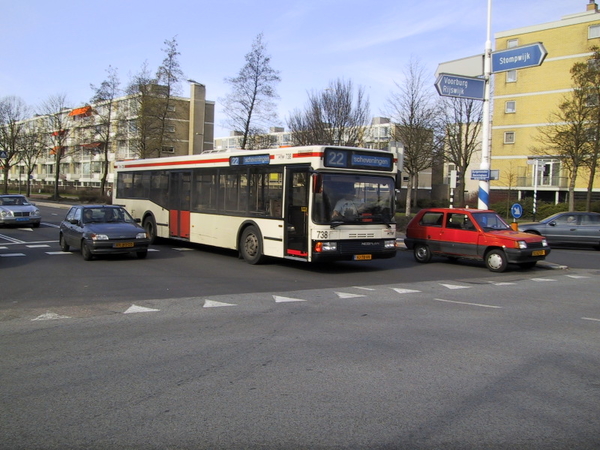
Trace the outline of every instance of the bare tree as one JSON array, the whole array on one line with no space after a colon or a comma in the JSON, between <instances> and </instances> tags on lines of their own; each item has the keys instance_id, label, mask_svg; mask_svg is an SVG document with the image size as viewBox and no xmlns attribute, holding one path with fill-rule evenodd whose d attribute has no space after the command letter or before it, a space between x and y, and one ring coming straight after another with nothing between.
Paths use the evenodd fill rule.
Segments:
<instances>
[{"instance_id":1,"label":"bare tree","mask_svg":"<svg viewBox=\"0 0 600 450\"><path fill-rule=\"evenodd\" d=\"M465 205L464 191L466 171L470 164L473 154L479 149L481 141L480 137L482 122L482 103L478 100L459 98L445 98L441 103L440 123L438 128L445 161L454 164L459 174L457 184L460 188L456 192L454 204L461 207Z\"/></svg>"},{"instance_id":2,"label":"bare tree","mask_svg":"<svg viewBox=\"0 0 600 450\"><path fill-rule=\"evenodd\" d=\"M592 192L598 167L598 159L600 155L600 47L594 46L590 48L592 55L587 61L575 63L571 70L571 74L574 81L574 89L581 92L582 95L587 98L587 105L589 117L587 126L589 143L589 150L590 154L586 163L589 170L589 176L586 199L586 210L591 211Z\"/></svg>"},{"instance_id":3,"label":"bare tree","mask_svg":"<svg viewBox=\"0 0 600 450\"><path fill-rule=\"evenodd\" d=\"M139 158L144 159L160 155L160 149L157 136L160 136L160 124L157 118L158 100L153 94L157 81L151 74L145 61L140 71L132 77L126 90L127 94L132 96L133 103L131 106L135 118L129 123L123 124L122 128L127 130L130 135L129 141L133 147L134 152Z\"/></svg>"},{"instance_id":4,"label":"bare tree","mask_svg":"<svg viewBox=\"0 0 600 450\"><path fill-rule=\"evenodd\" d=\"M89 85L94 92L91 102L95 105L95 115L94 139L101 143L101 151L103 152L102 171L100 189L102 194L105 194L106 182L109 171L109 156L112 143L112 136L114 133L112 125L116 114L114 110L114 101L120 94L120 82L115 68L110 66L107 70L107 78L98 86Z\"/></svg>"},{"instance_id":5,"label":"bare tree","mask_svg":"<svg viewBox=\"0 0 600 450\"><path fill-rule=\"evenodd\" d=\"M251 51L245 55L246 63L235 78L225 78L225 82L231 86L232 90L223 100L224 110L229 119L225 122L232 130L241 132L240 147L246 149L252 135L262 134L267 127L277 119L274 100L278 98L275 88L276 83L280 81L279 72L271 67L271 60L267 53L266 45L263 41L263 36L261 32L254 40Z\"/></svg>"},{"instance_id":6,"label":"bare tree","mask_svg":"<svg viewBox=\"0 0 600 450\"><path fill-rule=\"evenodd\" d=\"M48 140L46 131L42 123L42 118L38 117L32 121L28 122L22 136L21 162L24 164L27 177L26 190L26 195L31 196L31 177L36 167L39 157L42 153Z\"/></svg>"},{"instance_id":7,"label":"bare tree","mask_svg":"<svg viewBox=\"0 0 600 450\"><path fill-rule=\"evenodd\" d=\"M331 145L358 146L362 144L364 136L364 132L370 121L370 106L363 87L358 86L355 97L353 84L351 80L346 81L338 79L329 83L329 87L322 91L309 93L309 99L304 111L296 110L291 114L287 121L288 127L292 134L292 139L295 145Z\"/></svg>"},{"instance_id":8,"label":"bare tree","mask_svg":"<svg viewBox=\"0 0 600 450\"><path fill-rule=\"evenodd\" d=\"M0 150L2 150L4 156L0 161L4 177L3 186L3 192L8 194L8 181L10 168L15 165L20 161L22 145L22 140L25 126L23 121L29 114L29 109L25 103L21 98L13 96L10 96L0 99Z\"/></svg>"},{"instance_id":9,"label":"bare tree","mask_svg":"<svg viewBox=\"0 0 600 450\"><path fill-rule=\"evenodd\" d=\"M395 83L399 91L391 93L386 103L390 116L395 123L392 132L392 139L401 142L404 148L403 162L404 170L408 175L406 202L406 214L410 215L411 211L412 191L413 187L418 187L418 173L430 167L438 147L434 134L436 123L436 106L431 100L434 96L429 82L425 80L425 70L418 60L411 59L404 73L405 79L403 84Z\"/></svg>"},{"instance_id":10,"label":"bare tree","mask_svg":"<svg viewBox=\"0 0 600 450\"><path fill-rule=\"evenodd\" d=\"M52 199L56 200L60 199L59 190L59 186L61 167L61 163L67 153L67 149L66 144L69 131L67 110L70 110L67 106L66 94L58 94L50 96L41 106L40 111L46 117L46 127L50 142L51 153L54 157L55 168L54 179L54 189Z\"/></svg>"},{"instance_id":11,"label":"bare tree","mask_svg":"<svg viewBox=\"0 0 600 450\"><path fill-rule=\"evenodd\" d=\"M169 132L170 124L174 114L173 101L174 97L179 91L179 84L183 76L178 59L179 54L175 37L171 40L165 40L165 58L153 77L145 61L140 71L132 77L126 89L126 94L132 96L131 108L135 118L123 126L133 136L129 139L134 148L136 155L140 158L160 157L164 148L174 143Z\"/></svg>"},{"instance_id":12,"label":"bare tree","mask_svg":"<svg viewBox=\"0 0 600 450\"><path fill-rule=\"evenodd\" d=\"M574 89L569 95L565 96L558 106L558 110L552 113L548 121L549 125L538 128L538 135L536 139L541 145L533 148L532 152L539 155L548 156L560 159L563 168L567 171L569 179L568 194L568 207L572 212L575 208L575 190L576 182L580 169L589 165L589 159L591 154L589 128L592 109L588 107L589 99L586 92L581 89Z\"/></svg>"},{"instance_id":13,"label":"bare tree","mask_svg":"<svg viewBox=\"0 0 600 450\"><path fill-rule=\"evenodd\" d=\"M179 84L184 75L180 67L178 57L180 54L177 48L176 36L172 39L163 41L166 47L162 49L165 54L163 61L157 71L156 78L158 86L154 95L157 101L155 103L154 108L157 114L159 157L162 152L163 148L173 144L172 134L168 131L172 107L173 107L173 97L178 93L180 88Z\"/></svg>"}]
</instances>

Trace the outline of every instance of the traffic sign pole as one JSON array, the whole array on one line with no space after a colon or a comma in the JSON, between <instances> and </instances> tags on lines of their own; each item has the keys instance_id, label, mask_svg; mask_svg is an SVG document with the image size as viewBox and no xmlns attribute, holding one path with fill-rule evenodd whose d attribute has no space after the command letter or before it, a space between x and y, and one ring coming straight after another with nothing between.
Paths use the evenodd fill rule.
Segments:
<instances>
[{"instance_id":1,"label":"traffic sign pole","mask_svg":"<svg viewBox=\"0 0 600 450\"><path fill-rule=\"evenodd\" d=\"M487 25L487 38L485 46L484 59L484 80L485 80L482 116L482 136L483 140L482 145L482 154L480 166L480 170L490 170L490 91L491 59L492 48L491 37L491 0L488 0ZM488 180L479 181L478 204L478 209L489 209L489 197L490 185Z\"/></svg>"}]
</instances>

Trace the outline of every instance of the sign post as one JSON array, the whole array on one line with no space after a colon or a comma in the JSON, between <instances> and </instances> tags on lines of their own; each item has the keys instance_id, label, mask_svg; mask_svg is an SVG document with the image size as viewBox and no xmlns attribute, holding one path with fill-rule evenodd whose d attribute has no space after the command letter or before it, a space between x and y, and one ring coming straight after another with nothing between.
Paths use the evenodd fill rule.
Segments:
<instances>
[{"instance_id":1,"label":"sign post","mask_svg":"<svg viewBox=\"0 0 600 450\"><path fill-rule=\"evenodd\" d=\"M518 225L516 219L520 218L522 216L523 210L522 206L518 203L516 203L511 206L511 213L513 217L513 222L511 223L511 227L514 231L518 231Z\"/></svg>"}]
</instances>

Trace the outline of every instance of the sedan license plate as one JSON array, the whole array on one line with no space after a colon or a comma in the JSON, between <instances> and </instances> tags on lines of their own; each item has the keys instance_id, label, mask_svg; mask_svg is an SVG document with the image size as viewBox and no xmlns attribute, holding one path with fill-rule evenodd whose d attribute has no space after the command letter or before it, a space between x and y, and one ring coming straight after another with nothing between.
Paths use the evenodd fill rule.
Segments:
<instances>
[{"instance_id":1,"label":"sedan license plate","mask_svg":"<svg viewBox=\"0 0 600 450\"><path fill-rule=\"evenodd\" d=\"M114 244L114 248L125 248L134 247L134 243L132 242L120 242L122 243L118 243Z\"/></svg>"},{"instance_id":2,"label":"sedan license plate","mask_svg":"<svg viewBox=\"0 0 600 450\"><path fill-rule=\"evenodd\" d=\"M534 250L536 251L532 251L532 256L541 256L545 255L545 250Z\"/></svg>"},{"instance_id":3,"label":"sedan license plate","mask_svg":"<svg viewBox=\"0 0 600 450\"><path fill-rule=\"evenodd\" d=\"M370 260L372 259L372 255L370 254L364 254L360 255L354 255L353 259L356 260Z\"/></svg>"}]
</instances>

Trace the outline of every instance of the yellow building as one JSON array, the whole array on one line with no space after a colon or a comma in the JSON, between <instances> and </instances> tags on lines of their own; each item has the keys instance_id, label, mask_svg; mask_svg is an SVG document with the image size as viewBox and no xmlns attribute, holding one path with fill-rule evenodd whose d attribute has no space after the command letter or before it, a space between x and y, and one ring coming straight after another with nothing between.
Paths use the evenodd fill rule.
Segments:
<instances>
[{"instance_id":1,"label":"yellow building","mask_svg":"<svg viewBox=\"0 0 600 450\"><path fill-rule=\"evenodd\" d=\"M590 0L584 12L566 16L558 21L495 33L495 51L541 42L548 53L541 66L496 73L493 82L493 117L491 151L491 168L499 170L499 180L491 182L491 203L505 196L498 194L509 189L518 191L520 197L531 197L535 189L538 200L557 202L566 201L568 186L568 175L557 158L537 155L533 149L543 147L539 140L539 129L548 124L552 113L557 111L560 101L572 91L571 69L576 62L583 62L591 55L590 46L600 46L600 16L595 0ZM576 199L584 199L590 172L582 170L579 174L576 189ZM594 191L600 199L600 177L596 177ZM538 167L538 176L534 177L535 167Z\"/></svg>"}]
</instances>

